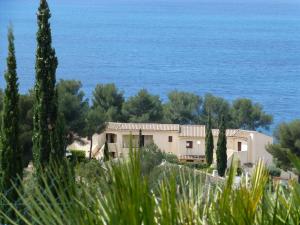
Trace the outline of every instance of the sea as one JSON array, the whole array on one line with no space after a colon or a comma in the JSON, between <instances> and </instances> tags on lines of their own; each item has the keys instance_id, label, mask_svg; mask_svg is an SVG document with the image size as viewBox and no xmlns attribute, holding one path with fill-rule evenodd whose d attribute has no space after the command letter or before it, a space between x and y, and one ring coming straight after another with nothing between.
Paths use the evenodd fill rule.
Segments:
<instances>
[{"instance_id":1,"label":"sea","mask_svg":"<svg viewBox=\"0 0 300 225\"><path fill-rule=\"evenodd\" d=\"M53 43L59 62L56 79L75 79L81 81L87 98L91 98L96 83L115 83L127 98L137 93L140 89L144 88L161 97L162 101L166 101L168 93L173 90L192 92L203 96L208 92L231 101L242 97L249 98L263 106L265 111L275 116L272 130L280 123L300 118L300 0L295 0L48 0L52 15L51 24ZM7 28L11 23L14 29L20 91L24 93L34 86L34 78L37 22L35 17L40 0L0 0L0 89L5 85L3 77L7 52Z\"/></svg>"}]
</instances>

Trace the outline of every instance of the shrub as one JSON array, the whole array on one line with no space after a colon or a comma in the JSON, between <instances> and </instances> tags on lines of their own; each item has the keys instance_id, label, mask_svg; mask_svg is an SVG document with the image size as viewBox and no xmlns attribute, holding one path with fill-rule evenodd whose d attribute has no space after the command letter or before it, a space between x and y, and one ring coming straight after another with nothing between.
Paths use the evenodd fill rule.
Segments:
<instances>
[{"instance_id":1,"label":"shrub","mask_svg":"<svg viewBox=\"0 0 300 225\"><path fill-rule=\"evenodd\" d=\"M167 162L175 164L179 164L179 162L178 158L175 154L171 153L164 153L163 156L164 154L164 158Z\"/></svg>"},{"instance_id":2,"label":"shrub","mask_svg":"<svg viewBox=\"0 0 300 225\"><path fill-rule=\"evenodd\" d=\"M270 176L275 177L279 177L281 174L281 169L277 167L276 167L273 165L272 165L267 168L267 169L269 173Z\"/></svg>"},{"instance_id":3,"label":"shrub","mask_svg":"<svg viewBox=\"0 0 300 225\"><path fill-rule=\"evenodd\" d=\"M162 161L164 157L164 155L158 147L158 146L154 144L150 144L141 149L141 155L140 153L141 163L141 171L143 175L146 175L150 173L153 168L159 165Z\"/></svg>"},{"instance_id":4,"label":"shrub","mask_svg":"<svg viewBox=\"0 0 300 225\"><path fill-rule=\"evenodd\" d=\"M71 159L72 157L72 161L78 162L82 162L86 160L85 151L83 150L70 150L71 154L72 154Z\"/></svg>"},{"instance_id":5,"label":"shrub","mask_svg":"<svg viewBox=\"0 0 300 225\"><path fill-rule=\"evenodd\" d=\"M190 168L201 170L206 170L210 168L210 165L209 165L205 163L184 163L186 164L182 164Z\"/></svg>"},{"instance_id":6,"label":"shrub","mask_svg":"<svg viewBox=\"0 0 300 225\"><path fill-rule=\"evenodd\" d=\"M157 145L153 144L150 144L141 149L141 170L143 175L149 174L156 166L160 165L163 161L164 160L170 163L174 164L178 164L179 162L177 156L171 153L165 153L160 150Z\"/></svg>"}]
</instances>

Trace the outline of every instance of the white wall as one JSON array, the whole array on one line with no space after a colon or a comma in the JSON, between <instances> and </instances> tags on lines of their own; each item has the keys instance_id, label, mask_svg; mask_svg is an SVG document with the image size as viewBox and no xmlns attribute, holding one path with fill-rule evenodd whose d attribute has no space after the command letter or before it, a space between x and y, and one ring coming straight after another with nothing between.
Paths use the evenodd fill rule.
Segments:
<instances>
[{"instance_id":1,"label":"white wall","mask_svg":"<svg viewBox=\"0 0 300 225\"><path fill-rule=\"evenodd\" d=\"M178 132L154 132L156 133L151 133L153 134L153 140L156 145L163 151L169 153L178 154L178 143L179 141L178 136ZM172 136L172 142L169 142L169 136ZM144 134L147 134L147 132L144 132Z\"/></svg>"},{"instance_id":2,"label":"white wall","mask_svg":"<svg viewBox=\"0 0 300 225\"><path fill-rule=\"evenodd\" d=\"M261 159L268 165L272 164L272 155L266 151L266 146L273 143L273 138L271 137L258 132L251 132L250 135L252 141L251 158L252 163L256 163L259 159Z\"/></svg>"},{"instance_id":3,"label":"white wall","mask_svg":"<svg viewBox=\"0 0 300 225\"><path fill-rule=\"evenodd\" d=\"M178 155L205 155L205 138L185 137L180 137L179 144L179 150ZM186 148L186 142L189 141L193 141L193 148Z\"/></svg>"},{"instance_id":4,"label":"white wall","mask_svg":"<svg viewBox=\"0 0 300 225\"><path fill-rule=\"evenodd\" d=\"M162 151L166 152L170 152L174 154L178 154L178 132L174 131L170 131L166 132L162 131L143 131L142 135L149 135L153 136L153 141ZM129 152L129 148L123 148L123 136L132 134L133 135L139 135L138 131L135 132L123 131L112 132L108 131L108 133L113 133L117 135L117 147L119 151L119 153L123 153L120 155L127 156ZM168 142L169 138L169 136L172 136L173 140L172 142Z\"/></svg>"}]
</instances>

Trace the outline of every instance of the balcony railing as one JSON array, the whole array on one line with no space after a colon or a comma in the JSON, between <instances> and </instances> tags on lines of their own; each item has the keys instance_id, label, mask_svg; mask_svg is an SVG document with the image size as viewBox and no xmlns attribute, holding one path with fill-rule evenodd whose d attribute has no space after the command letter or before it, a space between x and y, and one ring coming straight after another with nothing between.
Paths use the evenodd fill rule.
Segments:
<instances>
[{"instance_id":1,"label":"balcony railing","mask_svg":"<svg viewBox=\"0 0 300 225\"><path fill-rule=\"evenodd\" d=\"M188 154L190 155L180 155L179 158L180 161L196 161L205 162L206 158L205 160L205 155L194 155Z\"/></svg>"}]
</instances>

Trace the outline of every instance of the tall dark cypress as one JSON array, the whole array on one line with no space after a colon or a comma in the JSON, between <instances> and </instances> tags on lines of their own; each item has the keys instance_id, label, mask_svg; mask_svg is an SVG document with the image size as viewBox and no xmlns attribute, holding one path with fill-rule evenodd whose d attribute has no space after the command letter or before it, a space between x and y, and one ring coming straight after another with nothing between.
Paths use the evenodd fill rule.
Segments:
<instances>
[{"instance_id":1,"label":"tall dark cypress","mask_svg":"<svg viewBox=\"0 0 300 225\"><path fill-rule=\"evenodd\" d=\"M104 162L108 161L109 159L109 150L107 141L105 142L104 151Z\"/></svg>"},{"instance_id":2,"label":"tall dark cypress","mask_svg":"<svg viewBox=\"0 0 300 225\"><path fill-rule=\"evenodd\" d=\"M142 133L142 131L140 128L139 133L139 140L138 141L139 149L143 149L142 148L144 145L144 141Z\"/></svg>"},{"instance_id":3,"label":"tall dark cypress","mask_svg":"<svg viewBox=\"0 0 300 225\"><path fill-rule=\"evenodd\" d=\"M23 174L22 159L22 154L21 149L19 145L19 110L18 106L19 102L18 83L18 80L16 68L17 68L15 55L14 38L12 28L9 28L8 35L8 40L9 44L8 48L7 67L5 74L6 86L4 95L3 106L2 120L1 133L1 144L2 148L1 155L1 187L2 191L11 202L15 202L18 198L18 195L13 187L12 182L18 187L22 178Z\"/></svg>"},{"instance_id":4,"label":"tall dark cypress","mask_svg":"<svg viewBox=\"0 0 300 225\"><path fill-rule=\"evenodd\" d=\"M55 159L59 161L61 161L64 157L66 152L67 138L65 126L66 125L65 120L63 114L60 113L57 118L56 127L56 141L57 141L55 150L52 155L52 156L55 155Z\"/></svg>"},{"instance_id":5,"label":"tall dark cypress","mask_svg":"<svg viewBox=\"0 0 300 225\"><path fill-rule=\"evenodd\" d=\"M206 161L208 165L211 165L213 161L213 155L214 143L212 131L212 126L211 117L209 113L208 117L208 121L206 127L205 147L205 149Z\"/></svg>"},{"instance_id":6,"label":"tall dark cypress","mask_svg":"<svg viewBox=\"0 0 300 225\"><path fill-rule=\"evenodd\" d=\"M216 150L217 158L217 168L219 176L224 176L227 166L227 148L226 129L224 115L223 117L222 115L221 122L219 129L219 133L217 147L217 152Z\"/></svg>"},{"instance_id":7,"label":"tall dark cypress","mask_svg":"<svg viewBox=\"0 0 300 225\"><path fill-rule=\"evenodd\" d=\"M56 70L58 63L57 59L55 55L55 51L52 47L52 43L51 30L49 20L51 16L49 8L46 0L41 0L37 15L38 25L36 59L36 65L35 67L36 71L35 92L34 115L33 121L34 125L33 144L33 150L34 162L37 169L46 167L51 157L56 158L58 149L57 146L58 143L56 130L57 116L57 92L55 84L56 84Z\"/></svg>"}]
</instances>

